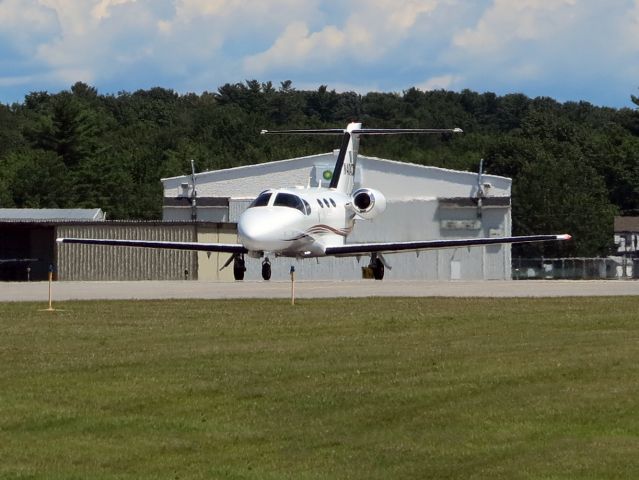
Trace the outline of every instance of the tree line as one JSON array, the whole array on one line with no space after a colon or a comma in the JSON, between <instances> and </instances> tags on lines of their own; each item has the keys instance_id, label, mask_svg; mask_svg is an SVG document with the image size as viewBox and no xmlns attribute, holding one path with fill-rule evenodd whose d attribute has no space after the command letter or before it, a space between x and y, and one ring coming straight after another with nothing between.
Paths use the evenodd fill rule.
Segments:
<instances>
[{"instance_id":1,"label":"tree line","mask_svg":"<svg viewBox=\"0 0 639 480\"><path fill-rule=\"evenodd\" d=\"M112 219L161 219L162 189L159 178L188 174L192 158L200 171L258 163L329 151L336 148L334 137L278 138L259 136L260 129L342 127L350 120L362 121L365 126L382 128L461 127L466 133L461 136L416 136L368 137L362 141L361 153L397 160L455 169L476 171L483 157L486 173L513 177L513 235L571 232L576 241L559 245L533 245L521 247L520 253L571 256L607 255L613 249L613 216L639 213L639 114L636 110L598 107L585 102L558 102L550 98L530 98L522 94L497 95L493 93L406 90L401 93L338 93L323 86L313 91L295 89L289 80L276 86L254 80L221 86L216 92L181 95L164 87L105 95L81 81L60 93L32 92L20 103L0 106L0 207L37 208L103 208Z\"/></svg>"}]
</instances>

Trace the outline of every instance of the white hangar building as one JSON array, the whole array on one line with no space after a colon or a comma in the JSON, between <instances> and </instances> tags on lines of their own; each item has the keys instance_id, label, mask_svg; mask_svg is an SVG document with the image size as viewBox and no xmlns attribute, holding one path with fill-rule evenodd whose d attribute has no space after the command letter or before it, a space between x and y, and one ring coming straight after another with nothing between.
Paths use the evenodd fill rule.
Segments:
<instances>
[{"instance_id":1,"label":"white hangar building","mask_svg":"<svg viewBox=\"0 0 639 480\"><path fill-rule=\"evenodd\" d=\"M359 221L345 242L394 241L509 236L511 232L511 179L483 174L481 190L477 174L405 163L359 155L354 188L367 187L381 191L387 198L387 210L372 221ZM163 221L194 221L203 226L197 228L198 241L237 243L236 227L239 216L256 196L266 189L296 186L328 186L329 180L324 180L324 172L333 172L337 152L195 174L195 183L190 175L163 179L164 196ZM461 280L511 279L510 245L492 245L428 251L383 255L388 265L385 279ZM288 279L291 265L295 266L297 279L355 280L363 277L362 267L368 266L369 256L360 258L327 258L297 260L289 258L272 258L272 280ZM219 271L230 255L198 253L197 279L233 281L232 267ZM261 280L261 260L246 257L246 280ZM193 205L193 183L195 184L195 209Z\"/></svg>"}]
</instances>

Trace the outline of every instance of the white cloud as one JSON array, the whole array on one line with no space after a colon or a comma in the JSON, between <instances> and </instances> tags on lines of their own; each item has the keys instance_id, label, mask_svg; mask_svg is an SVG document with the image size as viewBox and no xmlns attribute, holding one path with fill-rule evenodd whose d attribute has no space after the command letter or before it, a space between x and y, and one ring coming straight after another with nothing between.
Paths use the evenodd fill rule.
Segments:
<instances>
[{"instance_id":1,"label":"white cloud","mask_svg":"<svg viewBox=\"0 0 639 480\"><path fill-rule=\"evenodd\" d=\"M356 0L351 2L351 13L341 25L337 23L327 25L316 31L311 31L306 21L301 21L289 24L281 34L267 50L246 58L244 63L245 71L263 73L279 67L321 69L323 64L328 61L333 65L341 63L369 63L381 59L408 37L415 27L426 28L429 24L426 17L438 8L450 4L452 0Z\"/></svg>"},{"instance_id":2,"label":"white cloud","mask_svg":"<svg viewBox=\"0 0 639 480\"><path fill-rule=\"evenodd\" d=\"M98 4L93 7L91 11L93 17L97 19L101 19L108 18L111 14L111 9L120 5L136 2L138 0L100 0Z\"/></svg>"},{"instance_id":3,"label":"white cloud","mask_svg":"<svg viewBox=\"0 0 639 480\"><path fill-rule=\"evenodd\" d=\"M333 26L329 26L316 33L311 33L305 22L296 22L287 26L282 34L266 52L246 58L244 62L245 71L251 74L261 74L270 69L277 69L293 65L299 68L309 68L311 63L330 61L336 51L344 47L346 39L345 34Z\"/></svg>"},{"instance_id":4,"label":"white cloud","mask_svg":"<svg viewBox=\"0 0 639 480\"><path fill-rule=\"evenodd\" d=\"M213 28L228 34L237 31L248 33L256 33L273 29L280 30L290 23L316 15L319 0L308 0L304 2L293 0L271 0L267 2L258 0L175 0L171 3L174 7L174 15L169 19L162 20L162 31L167 32L180 31L185 28L207 24L209 28Z\"/></svg>"},{"instance_id":5,"label":"white cloud","mask_svg":"<svg viewBox=\"0 0 639 480\"><path fill-rule=\"evenodd\" d=\"M91 29L93 22L90 14L92 2L85 2L74 0L40 0L40 4L56 12L57 18L62 30L63 35L69 34L80 35L86 35Z\"/></svg>"},{"instance_id":6,"label":"white cloud","mask_svg":"<svg viewBox=\"0 0 639 480\"><path fill-rule=\"evenodd\" d=\"M74 0L40 0L41 5L54 11L59 25L59 32L37 46L35 57L44 65L49 65L50 75L57 79L58 83L67 84L77 81L93 82L108 76L112 72L117 72L121 66L117 62L122 58L119 46L126 45L128 54L138 52L153 41L153 33L149 23L150 12L136 5L136 0L96 0L92 1ZM144 38L142 45L133 43L131 37Z\"/></svg>"},{"instance_id":7,"label":"white cloud","mask_svg":"<svg viewBox=\"0 0 639 480\"><path fill-rule=\"evenodd\" d=\"M445 75L437 76L431 78L420 84L416 85L416 88L425 91L444 89L448 90L458 88L462 84L463 80L461 76L450 74Z\"/></svg>"},{"instance_id":8,"label":"white cloud","mask_svg":"<svg viewBox=\"0 0 639 480\"><path fill-rule=\"evenodd\" d=\"M639 0L635 0L634 5L627 16L628 21L624 26L623 34L624 38L624 43L630 46L631 49L635 51L639 51Z\"/></svg>"},{"instance_id":9,"label":"white cloud","mask_svg":"<svg viewBox=\"0 0 639 480\"><path fill-rule=\"evenodd\" d=\"M272 0L268 2L253 0L176 0L173 14L168 18L159 19L157 23L158 41L155 45L162 44L161 51L158 55L174 64L177 58L179 64L186 66L183 71L190 77L184 80L188 88L201 89L214 89L217 83L240 81L248 76L242 69L243 57L255 51L267 48L267 42L281 34L290 25L294 26L309 19L322 17L318 7L320 0L312 0L301 2L294 0ZM260 72L247 74L251 78ZM227 54L229 50L236 51L231 55Z\"/></svg>"},{"instance_id":10,"label":"white cloud","mask_svg":"<svg viewBox=\"0 0 639 480\"><path fill-rule=\"evenodd\" d=\"M454 45L467 51L477 53L481 52L495 54L501 50L512 48L514 42L530 42L539 41L570 29L576 17L574 12L578 8L575 0L520 0L516 1L502 0L495 0L492 6L487 9L474 28L468 28L452 37Z\"/></svg>"},{"instance_id":11,"label":"white cloud","mask_svg":"<svg viewBox=\"0 0 639 480\"><path fill-rule=\"evenodd\" d=\"M604 101L614 95L621 99L631 83L625 65L638 63L632 55L630 45L637 44L639 34L633 43L624 37L632 20L630 2L623 0L600 2L593 0L521 0L517 1L493 0L489 6L467 26L456 31L451 37L451 45L441 60L447 70L462 72L468 87L478 90L490 90L500 92L523 92L532 96L541 95L552 96L560 100L588 99L596 103ZM610 94L616 88L618 93Z\"/></svg>"},{"instance_id":12,"label":"white cloud","mask_svg":"<svg viewBox=\"0 0 639 480\"><path fill-rule=\"evenodd\" d=\"M24 52L32 52L35 44L41 39L54 34L58 28L57 18L53 10L42 5L36 0L5 0L0 2L0 38L5 37L3 41Z\"/></svg>"},{"instance_id":13,"label":"white cloud","mask_svg":"<svg viewBox=\"0 0 639 480\"><path fill-rule=\"evenodd\" d=\"M29 30L48 30L55 21L55 19L50 10L42 7L37 1L11 0L4 0L0 5L0 28L4 31L9 28L24 29L27 25Z\"/></svg>"}]
</instances>

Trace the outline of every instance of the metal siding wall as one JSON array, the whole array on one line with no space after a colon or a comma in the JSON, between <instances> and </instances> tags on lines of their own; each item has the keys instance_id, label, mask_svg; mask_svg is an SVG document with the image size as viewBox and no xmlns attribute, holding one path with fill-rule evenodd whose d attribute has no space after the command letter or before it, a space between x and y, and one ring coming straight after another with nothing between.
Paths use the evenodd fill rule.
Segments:
<instances>
[{"instance_id":1,"label":"metal siding wall","mask_svg":"<svg viewBox=\"0 0 639 480\"><path fill-rule=\"evenodd\" d=\"M511 248L505 248L503 252L504 258L504 279L511 280L512 278L512 252ZM510 208L505 217L505 235L508 236L512 235L512 212Z\"/></svg>"},{"instance_id":2,"label":"metal siding wall","mask_svg":"<svg viewBox=\"0 0 639 480\"><path fill-rule=\"evenodd\" d=\"M503 247L495 245L483 247L485 248L484 273L484 280L504 280Z\"/></svg>"},{"instance_id":3,"label":"metal siding wall","mask_svg":"<svg viewBox=\"0 0 639 480\"><path fill-rule=\"evenodd\" d=\"M180 207L164 206L163 209L162 220L168 222L173 222L184 221L186 222L191 221L191 207Z\"/></svg>"},{"instance_id":4,"label":"metal siding wall","mask_svg":"<svg viewBox=\"0 0 639 480\"><path fill-rule=\"evenodd\" d=\"M505 251L510 252L511 246L494 245L483 247L485 249L484 260L484 272L483 279L488 280L499 280L510 279L510 264L506 265L506 256ZM483 209L483 230L482 234L485 236L491 236L492 229L496 236L506 236L510 235L510 229L508 223L508 214L504 209L490 208Z\"/></svg>"},{"instance_id":5,"label":"metal siding wall","mask_svg":"<svg viewBox=\"0 0 639 480\"><path fill-rule=\"evenodd\" d=\"M233 198L229 200L229 222L233 223L237 223L241 215L248 207L252 201L252 199L237 198Z\"/></svg>"},{"instance_id":6,"label":"metal siding wall","mask_svg":"<svg viewBox=\"0 0 639 480\"><path fill-rule=\"evenodd\" d=\"M228 222L228 207L213 207L197 206L197 221L203 222L207 222L218 223Z\"/></svg>"},{"instance_id":7,"label":"metal siding wall","mask_svg":"<svg viewBox=\"0 0 639 480\"><path fill-rule=\"evenodd\" d=\"M197 279L197 258L195 252L141 248L101 246L73 244L57 244L58 279L69 281L108 281L131 280L175 280L184 279L184 270L189 269L189 279ZM170 225L124 225L111 224L107 225L77 225L57 227L57 237L77 237L152 240L169 241L197 241L193 225L176 226Z\"/></svg>"}]
</instances>

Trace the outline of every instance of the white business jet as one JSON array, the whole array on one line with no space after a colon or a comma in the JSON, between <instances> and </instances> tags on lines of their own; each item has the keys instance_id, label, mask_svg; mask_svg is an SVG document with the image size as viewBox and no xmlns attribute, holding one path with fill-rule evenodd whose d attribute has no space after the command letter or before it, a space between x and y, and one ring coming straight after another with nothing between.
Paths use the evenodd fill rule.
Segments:
<instances>
[{"instance_id":1,"label":"white business jet","mask_svg":"<svg viewBox=\"0 0 639 480\"><path fill-rule=\"evenodd\" d=\"M245 270L244 254L256 258L264 258L262 265L262 276L267 281L271 276L271 265L267 255L301 258L332 256L370 256L370 265L375 279L381 280L384 275L384 254L479 245L569 240L571 236L566 234L442 240L405 241L376 243L346 243L346 239L353 229L357 220L369 220L384 212L387 201L382 193L374 189L362 188L353 191L360 135L412 134L449 134L462 133L462 129L366 129L359 123L351 123L344 129L321 129L272 131L262 130L263 134L341 135L342 141L329 188L292 188L270 189L260 193L240 217L238 223L238 244L77 238L57 238L58 243L71 243L172 249L230 253L230 258L222 268L234 263L234 276L236 280L243 280Z\"/></svg>"}]
</instances>

